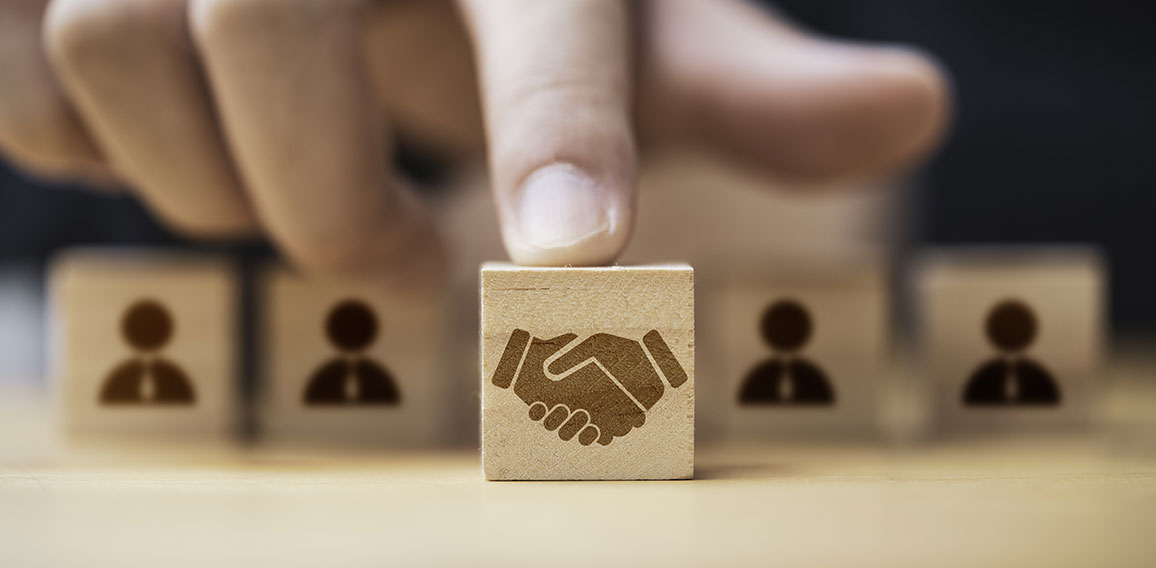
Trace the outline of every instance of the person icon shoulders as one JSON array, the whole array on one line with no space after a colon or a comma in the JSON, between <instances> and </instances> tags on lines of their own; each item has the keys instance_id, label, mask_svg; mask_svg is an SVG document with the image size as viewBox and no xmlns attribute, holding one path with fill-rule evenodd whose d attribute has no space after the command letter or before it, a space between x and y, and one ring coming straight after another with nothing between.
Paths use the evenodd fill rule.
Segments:
<instances>
[{"instance_id":1,"label":"person icon shoulders","mask_svg":"<svg viewBox=\"0 0 1156 568\"><path fill-rule=\"evenodd\" d=\"M798 353L809 341L812 331L812 322L808 312L801 304L793 300L780 300L772 304L764 311L760 327L763 339L774 351L772 357L753 368L745 377L738 398L741 405L754 405L829 406L835 403L836 395L826 374L820 367Z\"/></svg>"},{"instance_id":2,"label":"person icon shoulders","mask_svg":"<svg viewBox=\"0 0 1156 568\"><path fill-rule=\"evenodd\" d=\"M312 374L304 393L304 403L309 406L332 405L396 405L400 403L401 397L392 374L381 365L365 356L363 352L376 338L378 331L377 319L369 306L357 300L346 300L337 304L330 312L326 321L325 330L330 343L342 353L329 360Z\"/></svg>"},{"instance_id":3,"label":"person icon shoulders","mask_svg":"<svg viewBox=\"0 0 1156 568\"><path fill-rule=\"evenodd\" d=\"M1034 342L1038 329L1036 317L1026 304L1018 300L1005 300L993 307L986 320L985 329L988 340L1001 352L998 356L984 363L970 376L963 393L963 404L970 406L1044 406L1061 404L1061 394L1057 384L1049 371L1022 353Z\"/></svg>"},{"instance_id":4,"label":"person icon shoulders","mask_svg":"<svg viewBox=\"0 0 1156 568\"><path fill-rule=\"evenodd\" d=\"M159 352L171 339L174 329L172 318L164 306L154 300L143 300L135 303L126 311L121 324L122 337L137 351L134 357L113 369L103 382L99 397L101 403L107 405L142 405L153 404L176 405L192 405L196 398L192 383L180 367L161 356Z\"/></svg>"}]
</instances>

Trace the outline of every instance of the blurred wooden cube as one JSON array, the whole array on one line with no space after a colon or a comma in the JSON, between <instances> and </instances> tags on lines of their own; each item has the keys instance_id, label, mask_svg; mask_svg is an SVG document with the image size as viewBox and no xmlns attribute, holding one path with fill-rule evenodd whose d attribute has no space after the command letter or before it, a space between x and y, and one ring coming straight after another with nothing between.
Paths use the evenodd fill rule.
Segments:
<instances>
[{"instance_id":1,"label":"blurred wooden cube","mask_svg":"<svg viewBox=\"0 0 1156 568\"><path fill-rule=\"evenodd\" d=\"M54 375L58 378L62 415L68 433L75 440L103 442L216 442L228 439L238 425L239 387L237 383L236 276L229 263L220 259L154 250L91 249L65 253L55 261L51 271Z\"/></svg>"},{"instance_id":2,"label":"blurred wooden cube","mask_svg":"<svg viewBox=\"0 0 1156 568\"><path fill-rule=\"evenodd\" d=\"M727 262L700 292L709 338L703 341L704 349L710 349L711 368L720 375L715 382L700 386L724 438L745 440L776 440L816 437L864 437L875 433L889 338L887 290L884 265L875 257L823 260L792 257Z\"/></svg>"},{"instance_id":3,"label":"blurred wooden cube","mask_svg":"<svg viewBox=\"0 0 1156 568\"><path fill-rule=\"evenodd\" d=\"M944 428L970 430L1087 425L1095 398L1103 337L1103 266L1095 250L1078 248L993 248L944 249L927 252L916 261L915 268L921 367L927 379L934 381L939 419Z\"/></svg>"},{"instance_id":4,"label":"blurred wooden cube","mask_svg":"<svg viewBox=\"0 0 1156 568\"><path fill-rule=\"evenodd\" d=\"M694 440L694 271L686 264L625 267L565 268L524 267L489 262L482 267L481 288L483 467L487 480L606 479L679 479L693 476Z\"/></svg>"},{"instance_id":5,"label":"blurred wooden cube","mask_svg":"<svg viewBox=\"0 0 1156 568\"><path fill-rule=\"evenodd\" d=\"M435 445L441 441L447 416L446 389L452 367L447 363L456 351L445 321L447 296L439 291L393 292L380 283L302 277L282 267L269 267L262 275L259 290L262 303L259 343L263 354L258 426L263 440L272 444L320 448L370 446L415 447Z\"/></svg>"}]
</instances>

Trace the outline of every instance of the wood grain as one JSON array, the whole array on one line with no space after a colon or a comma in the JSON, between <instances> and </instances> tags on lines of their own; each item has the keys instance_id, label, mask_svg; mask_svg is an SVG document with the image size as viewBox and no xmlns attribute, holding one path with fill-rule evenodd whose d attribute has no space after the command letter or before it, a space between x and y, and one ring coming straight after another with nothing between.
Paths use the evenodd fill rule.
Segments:
<instances>
[{"instance_id":1,"label":"wood grain","mask_svg":"<svg viewBox=\"0 0 1156 568\"><path fill-rule=\"evenodd\" d=\"M733 440L765 440L855 436L869 437L877 433L880 395L886 373L890 330L885 263L877 255L827 260L767 257L730 260L699 287L702 346L701 367L717 373L718 380L700 386L700 417L717 425L720 437ZM799 366L809 370L830 389L830 400L807 400L803 396L808 378L799 375ZM775 396L783 382L793 382L792 397ZM794 308L803 318L781 318L783 309ZM806 324L803 334L790 338L791 327ZM782 339L796 340L782 345Z\"/></svg>"},{"instance_id":2,"label":"wood grain","mask_svg":"<svg viewBox=\"0 0 1156 568\"><path fill-rule=\"evenodd\" d=\"M228 263L220 259L158 250L132 249L77 250L57 259L52 270L53 362L63 410L61 417L68 433L78 442L100 443L155 439L201 443L225 443L235 432L239 414L239 386L236 375L236 276ZM152 346L134 346L127 327L143 305L155 306L160 323L150 323L146 317L141 332L145 335L159 333L148 325L169 325ZM123 403L103 399L118 380L129 399ZM138 386L143 388L144 402L131 400ZM164 395L170 387L183 394L175 399Z\"/></svg>"},{"instance_id":3,"label":"wood grain","mask_svg":"<svg viewBox=\"0 0 1156 568\"><path fill-rule=\"evenodd\" d=\"M553 566L876 566L890 568L938 566L1142 567L1151 564L1156 514L1156 366L1150 337L1133 342L1113 362L1108 400L1096 430L1047 436L1011 436L934 439L922 444L812 442L702 447L697 451L695 481L639 483L485 483L480 477L477 447L428 453L366 452L319 455L258 446L208 454L188 451L106 452L59 448L52 436L53 406L47 392L27 387L41 378L0 376L0 555L9 566L308 566L327 565L517 566L547 563Z\"/></svg>"},{"instance_id":4,"label":"wood grain","mask_svg":"<svg viewBox=\"0 0 1156 568\"><path fill-rule=\"evenodd\" d=\"M913 266L922 375L934 385L938 426L947 430L1065 428L1087 428L1103 387L1100 362L1104 333L1103 320L1104 268L1095 250L1083 248L1031 247L1003 249L959 247L928 251ZM1025 391L997 389L996 398L1016 402L979 404L967 401L968 391L986 383L1007 383L1008 370L1014 364L1018 368L1016 386L1029 384L1021 363L1041 370L1059 394L1055 403L1034 403ZM992 336L992 327L1009 306L1023 312L1034 332L1023 337L1022 346L1002 348ZM1017 317L1009 321L1016 328Z\"/></svg>"},{"instance_id":5,"label":"wood grain","mask_svg":"<svg viewBox=\"0 0 1156 568\"><path fill-rule=\"evenodd\" d=\"M263 371L258 419L262 438L269 443L302 446L368 445L381 447L434 446L445 437L450 370L449 359L455 353L446 319L446 294L437 289L424 293L390 290L381 283L298 276L281 266L270 266L262 273L260 298L262 303L260 334ZM329 369L341 396L347 383L360 377L359 368L371 370L373 384L361 384L362 394L368 394L375 384L389 384L394 390L396 400L382 401L356 396L330 401L306 401L308 389L320 387ZM354 344L345 346L332 335L356 323L333 319L342 307L364 315L371 330L352 329Z\"/></svg>"},{"instance_id":6,"label":"wood grain","mask_svg":"<svg viewBox=\"0 0 1156 568\"><path fill-rule=\"evenodd\" d=\"M686 264L628 267L574 268L535 268L492 263L484 265L481 276L482 396L483 463L487 480L598 479L685 479L693 475L694 405L694 337L693 270Z\"/></svg>"}]
</instances>

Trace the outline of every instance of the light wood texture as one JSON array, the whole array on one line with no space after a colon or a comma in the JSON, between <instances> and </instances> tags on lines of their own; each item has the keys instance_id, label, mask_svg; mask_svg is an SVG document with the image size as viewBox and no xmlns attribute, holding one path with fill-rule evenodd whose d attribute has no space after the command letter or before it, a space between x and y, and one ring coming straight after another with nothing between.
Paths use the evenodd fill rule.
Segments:
<instances>
[{"instance_id":1,"label":"light wood texture","mask_svg":"<svg viewBox=\"0 0 1156 568\"><path fill-rule=\"evenodd\" d=\"M929 251L914 264L922 374L933 383L937 420L945 430L1026 429L1087 426L1101 386L1099 362L1103 337L1103 269L1095 252L1089 249L1040 247L1001 249L972 248Z\"/></svg>"},{"instance_id":2,"label":"light wood texture","mask_svg":"<svg viewBox=\"0 0 1156 568\"><path fill-rule=\"evenodd\" d=\"M870 436L876 433L878 408L888 352L888 312L885 268L878 256L823 260L794 258L733 260L714 277L699 284L701 349L700 368L717 371L717 379L699 384L700 414L713 414L709 419L721 426L720 434L730 439L796 439L801 436Z\"/></svg>"},{"instance_id":3,"label":"light wood texture","mask_svg":"<svg viewBox=\"0 0 1156 568\"><path fill-rule=\"evenodd\" d=\"M529 566L549 557L551 566L743 566L790 565L910 567L943 566L1148 566L1152 558L1151 532L1156 522L1156 458L1110 454L1087 436L1043 442L956 443L906 451L866 445L730 447L703 450L695 481L641 483L486 483L479 478L476 450L431 454L324 457L254 453L169 462L96 459L0 465L0 526L6 563L16 566L332 566L355 565L457 566Z\"/></svg>"},{"instance_id":4,"label":"light wood texture","mask_svg":"<svg viewBox=\"0 0 1156 568\"><path fill-rule=\"evenodd\" d=\"M1049 438L937 439L926 445L784 443L699 448L695 481L640 483L487 483L481 479L476 447L440 453L353 453L320 456L255 448L207 455L191 452L130 454L63 451L51 439L53 407L43 390L10 388L39 378L0 376L0 555L5 566L181 567L188 566L529 566L547 562L552 566L876 566L888 568L943 566L1145 567L1151 564L1156 511L1156 367L1150 337L1113 361L1109 395L1101 428Z\"/></svg>"},{"instance_id":5,"label":"light wood texture","mask_svg":"<svg viewBox=\"0 0 1156 568\"><path fill-rule=\"evenodd\" d=\"M259 427L263 440L279 444L340 446L347 445L426 446L438 443L446 434L448 380L455 349L445 320L447 295L439 291L408 292L388 289L379 283L302 277L282 267L268 267L261 281L262 321L260 329L263 357Z\"/></svg>"},{"instance_id":6,"label":"light wood texture","mask_svg":"<svg viewBox=\"0 0 1156 568\"><path fill-rule=\"evenodd\" d=\"M539 268L487 263L481 271L482 399L483 462L487 480L601 479L675 479L693 476L694 446L694 321L693 270L686 264L590 268Z\"/></svg>"},{"instance_id":7,"label":"light wood texture","mask_svg":"<svg viewBox=\"0 0 1156 568\"><path fill-rule=\"evenodd\" d=\"M222 260L153 250L79 250L58 258L51 272L53 359L64 425L75 441L98 443L126 443L161 439L177 443L211 443L227 441L237 424L239 387L236 380L236 284L233 269Z\"/></svg>"}]
</instances>

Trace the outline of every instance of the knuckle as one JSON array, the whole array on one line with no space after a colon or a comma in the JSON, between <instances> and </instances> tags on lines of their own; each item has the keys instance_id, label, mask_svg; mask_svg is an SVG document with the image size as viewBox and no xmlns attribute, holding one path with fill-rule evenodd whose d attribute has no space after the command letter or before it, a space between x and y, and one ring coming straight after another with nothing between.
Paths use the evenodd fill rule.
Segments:
<instances>
[{"instance_id":1,"label":"knuckle","mask_svg":"<svg viewBox=\"0 0 1156 568\"><path fill-rule=\"evenodd\" d=\"M285 235L280 241L283 246L303 268L312 272L335 275L356 274L371 266L385 265L394 259L395 254L383 251L379 239L369 238L357 231L322 231L307 227L296 227L293 233Z\"/></svg>"},{"instance_id":2,"label":"knuckle","mask_svg":"<svg viewBox=\"0 0 1156 568\"><path fill-rule=\"evenodd\" d=\"M30 171L48 174L66 172L89 164L87 157L75 150L65 141L50 131L51 127L39 129L30 129L22 126L8 127L8 125L0 125L0 151L6 159Z\"/></svg>"},{"instance_id":3,"label":"knuckle","mask_svg":"<svg viewBox=\"0 0 1156 568\"><path fill-rule=\"evenodd\" d=\"M562 71L555 69L523 69L519 68L491 86L490 90L497 104L505 108L514 109L522 113L540 113L547 118L561 107L587 114L610 112L621 107L619 102L627 85L614 83L609 85L600 76L602 71L571 68Z\"/></svg>"},{"instance_id":4,"label":"knuckle","mask_svg":"<svg viewBox=\"0 0 1156 568\"><path fill-rule=\"evenodd\" d=\"M491 134L492 152L497 163L514 169L511 175L517 178L560 157L583 165L615 162L620 159L634 160L635 149L631 123L622 106L616 102L621 96L599 82L578 74L540 76L528 75L491 80L487 85L487 97L493 100L495 130Z\"/></svg>"},{"instance_id":5,"label":"knuckle","mask_svg":"<svg viewBox=\"0 0 1156 568\"><path fill-rule=\"evenodd\" d=\"M94 61L102 61L128 54L136 39L143 34L154 33L155 25L167 7L165 2L152 2L141 0L120 0L101 2L90 0L59 0L53 3L45 18L43 32L46 47L57 65L62 65L69 69L82 67Z\"/></svg>"},{"instance_id":6,"label":"knuckle","mask_svg":"<svg viewBox=\"0 0 1156 568\"><path fill-rule=\"evenodd\" d=\"M0 152L7 159L31 172L50 176L75 174L87 172L107 177L111 173L102 165L96 150L80 130L69 107L54 91L28 93L13 100L0 95Z\"/></svg>"},{"instance_id":7,"label":"knuckle","mask_svg":"<svg viewBox=\"0 0 1156 568\"><path fill-rule=\"evenodd\" d=\"M194 0L190 5L189 21L192 34L198 42L212 42L224 35L239 30L247 29L277 8L276 2L264 0Z\"/></svg>"},{"instance_id":8,"label":"knuckle","mask_svg":"<svg viewBox=\"0 0 1156 568\"><path fill-rule=\"evenodd\" d=\"M334 275L362 276L377 275L386 276L395 275L436 260L440 253L436 228L422 212L396 210L382 214L364 207L365 212L344 209L340 218L333 216L325 220L284 218L270 226L284 249L307 270Z\"/></svg>"},{"instance_id":9,"label":"knuckle","mask_svg":"<svg viewBox=\"0 0 1156 568\"><path fill-rule=\"evenodd\" d=\"M310 271L323 274L343 274L356 272L360 268L371 263L377 254L371 245L359 243L357 239L334 238L330 239L314 239L307 237L293 237L282 241L285 246L301 266Z\"/></svg>"},{"instance_id":10,"label":"knuckle","mask_svg":"<svg viewBox=\"0 0 1156 568\"><path fill-rule=\"evenodd\" d=\"M174 231L186 237L201 240L218 240L251 236L253 227L247 218L240 218L236 216L181 213L174 213L163 214L165 224Z\"/></svg>"},{"instance_id":11,"label":"knuckle","mask_svg":"<svg viewBox=\"0 0 1156 568\"><path fill-rule=\"evenodd\" d=\"M274 26L269 23L285 24L289 22L317 23L330 16L350 13L358 7L364 4L364 0L338 0L323 2L312 0L193 0L189 7L190 30L195 41L202 46L239 38L249 37L254 33L277 30L281 25Z\"/></svg>"}]
</instances>

